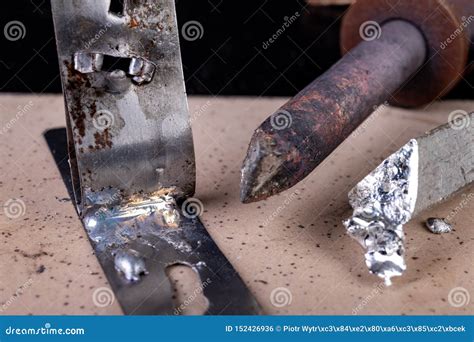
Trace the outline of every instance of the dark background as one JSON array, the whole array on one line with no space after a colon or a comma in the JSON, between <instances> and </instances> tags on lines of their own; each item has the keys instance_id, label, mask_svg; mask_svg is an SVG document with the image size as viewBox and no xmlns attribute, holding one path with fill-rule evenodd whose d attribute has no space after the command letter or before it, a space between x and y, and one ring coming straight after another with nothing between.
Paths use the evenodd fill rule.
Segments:
<instances>
[{"instance_id":1,"label":"dark background","mask_svg":"<svg viewBox=\"0 0 474 342\"><path fill-rule=\"evenodd\" d=\"M201 23L204 30L201 40L189 41L181 38L182 57L187 90L189 94L278 96L290 96L295 94L340 58L338 43L340 20L347 6L309 7L304 0L291 0L279 1L273 0L249 1L211 0L176 0L179 30L188 21L195 20ZM0 92L61 92L52 19L49 0L21 0L17 1L4 1L0 4L1 28L14 19L25 24L26 34L24 38L16 41L9 41L1 34L0 65ZM448 97L454 98L474 98L474 80L472 72ZM266 50L262 45L285 23L285 17L290 17L296 12L300 13L299 18L272 44Z\"/></svg>"}]
</instances>

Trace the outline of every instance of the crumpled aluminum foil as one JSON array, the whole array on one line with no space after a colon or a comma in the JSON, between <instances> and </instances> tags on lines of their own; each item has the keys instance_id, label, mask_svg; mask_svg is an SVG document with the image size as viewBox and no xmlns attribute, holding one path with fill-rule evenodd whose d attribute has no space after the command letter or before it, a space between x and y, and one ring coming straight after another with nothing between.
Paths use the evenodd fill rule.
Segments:
<instances>
[{"instance_id":1,"label":"crumpled aluminum foil","mask_svg":"<svg viewBox=\"0 0 474 342\"><path fill-rule=\"evenodd\" d=\"M402 275L406 268L404 257L404 241L403 224L409 221L414 210L417 196L418 184L418 145L416 140L412 139L406 145L386 159L373 171L356 185L349 193L349 201L354 210L352 217L343 222L349 235L355 239L366 249L365 260L370 272L384 279L386 286L391 285L391 277Z\"/></svg>"}]
</instances>

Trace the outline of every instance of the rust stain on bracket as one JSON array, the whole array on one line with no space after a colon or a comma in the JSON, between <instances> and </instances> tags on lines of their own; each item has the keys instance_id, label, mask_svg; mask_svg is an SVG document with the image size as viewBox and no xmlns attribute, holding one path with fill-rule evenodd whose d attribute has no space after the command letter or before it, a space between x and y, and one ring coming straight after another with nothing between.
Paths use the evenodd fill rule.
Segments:
<instances>
[{"instance_id":1,"label":"rust stain on bracket","mask_svg":"<svg viewBox=\"0 0 474 342\"><path fill-rule=\"evenodd\" d=\"M193 144L182 71L174 0L125 0L123 13L110 13L110 0L54 0L52 6L66 109L66 115L71 173L77 208L97 256L125 313L130 314L174 314L171 285L166 273L166 267L176 264L188 264L207 284L203 290L210 303L205 314L254 314L259 312L259 307L244 283L209 235L197 216L186 215L179 202L194 194L195 180L195 166Z\"/></svg>"}]
</instances>

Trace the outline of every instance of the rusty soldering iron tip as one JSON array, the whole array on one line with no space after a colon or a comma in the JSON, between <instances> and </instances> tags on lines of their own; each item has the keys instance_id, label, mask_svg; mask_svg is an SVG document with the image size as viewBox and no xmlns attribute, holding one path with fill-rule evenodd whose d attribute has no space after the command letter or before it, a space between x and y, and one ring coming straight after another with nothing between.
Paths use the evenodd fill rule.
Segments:
<instances>
[{"instance_id":1,"label":"rusty soldering iron tip","mask_svg":"<svg viewBox=\"0 0 474 342\"><path fill-rule=\"evenodd\" d=\"M275 141L272 136L266 134L261 130L257 130L252 138L242 170L241 189L240 198L243 203L248 203L260 200L273 195L277 188L278 179L284 180L288 174L285 169L284 162L280 157L286 155L282 150L280 155L272 146Z\"/></svg>"},{"instance_id":2,"label":"rusty soldering iron tip","mask_svg":"<svg viewBox=\"0 0 474 342\"><path fill-rule=\"evenodd\" d=\"M290 188L304 178L332 152L377 106L383 103L423 64L426 56L426 50L423 36L415 26L407 22L394 20L383 25L383 34L378 40L362 42L325 73L315 80L260 125L252 137L242 169L240 201L247 203L261 200Z\"/></svg>"},{"instance_id":3,"label":"rusty soldering iron tip","mask_svg":"<svg viewBox=\"0 0 474 342\"><path fill-rule=\"evenodd\" d=\"M287 135L285 139L280 138L283 133L274 128L277 120L285 120L291 115L287 112L279 111L265 121L255 132L251 140L245 161L242 168L241 189L240 198L243 203L248 203L258 201L267 198L296 184L298 180L306 176L307 164L312 162L305 157L318 156L313 150L310 154L299 149L307 147L307 144L300 138L304 135L298 135L289 127L285 128Z\"/></svg>"}]
</instances>

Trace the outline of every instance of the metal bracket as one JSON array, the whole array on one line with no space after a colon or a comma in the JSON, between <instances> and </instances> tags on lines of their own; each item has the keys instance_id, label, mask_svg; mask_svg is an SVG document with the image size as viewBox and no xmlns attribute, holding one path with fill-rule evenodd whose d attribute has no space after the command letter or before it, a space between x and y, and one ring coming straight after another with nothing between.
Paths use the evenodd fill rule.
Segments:
<instances>
[{"instance_id":1,"label":"metal bracket","mask_svg":"<svg viewBox=\"0 0 474 342\"><path fill-rule=\"evenodd\" d=\"M194 193L195 181L195 164L192 138L183 77L174 2L170 0L125 0L123 13L114 14L109 11L111 0L54 0L52 7L66 110L67 131L71 174L77 208L101 264L125 312L129 314L173 314L171 286L165 272L166 267L175 264L188 264L204 279L210 279L203 291L209 302L208 314L253 314L259 311L258 306L241 279L212 240L197 217L186 215L177 203Z\"/></svg>"}]
</instances>

